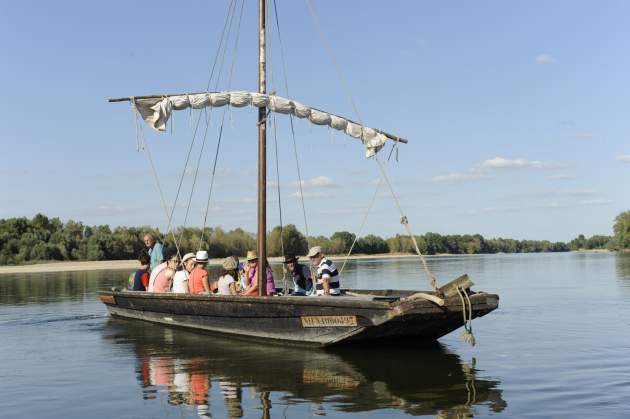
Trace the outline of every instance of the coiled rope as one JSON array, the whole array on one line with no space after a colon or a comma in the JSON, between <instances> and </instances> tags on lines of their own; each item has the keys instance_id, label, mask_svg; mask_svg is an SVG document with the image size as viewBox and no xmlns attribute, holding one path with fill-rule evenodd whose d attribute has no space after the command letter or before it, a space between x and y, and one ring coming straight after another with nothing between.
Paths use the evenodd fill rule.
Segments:
<instances>
[{"instance_id":1,"label":"coiled rope","mask_svg":"<svg viewBox=\"0 0 630 419\"><path fill-rule=\"evenodd\" d=\"M468 295L465 290L460 290L460 287L455 287L459 297L462 304L462 309L464 324L464 330L462 333L461 337L464 342L468 343L472 346L475 346L476 340L473 334L472 327L472 304L470 299Z\"/></svg>"}]
</instances>

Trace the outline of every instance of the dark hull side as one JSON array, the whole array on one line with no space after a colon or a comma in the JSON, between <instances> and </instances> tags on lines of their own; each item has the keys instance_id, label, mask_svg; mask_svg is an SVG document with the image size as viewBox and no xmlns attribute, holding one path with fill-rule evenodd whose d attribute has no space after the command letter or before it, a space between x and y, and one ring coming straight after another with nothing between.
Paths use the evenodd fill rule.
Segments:
<instances>
[{"instance_id":1,"label":"dark hull side","mask_svg":"<svg viewBox=\"0 0 630 419\"><path fill-rule=\"evenodd\" d=\"M242 338L267 341L296 346L326 346L361 341L388 342L403 339L433 341L462 326L463 320L461 301L457 297L446 300L444 307L425 300L405 301L402 297L413 292L400 291L398 297L381 299L361 296L322 297L281 297L201 296L118 291L100 293L101 299L113 316L136 319ZM473 317L483 316L498 307L498 296L493 294L477 293L471 295ZM359 291L373 295L377 291ZM388 291L378 291L382 295L387 295Z\"/></svg>"}]
</instances>

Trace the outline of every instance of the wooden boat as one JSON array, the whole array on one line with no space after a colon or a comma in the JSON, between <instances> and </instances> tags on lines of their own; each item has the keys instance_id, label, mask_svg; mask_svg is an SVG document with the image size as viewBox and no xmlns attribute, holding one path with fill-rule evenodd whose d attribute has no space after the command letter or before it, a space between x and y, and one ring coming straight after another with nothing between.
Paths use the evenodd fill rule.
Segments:
<instances>
[{"instance_id":1,"label":"wooden boat","mask_svg":"<svg viewBox=\"0 0 630 419\"><path fill-rule=\"evenodd\" d=\"M407 230L422 261L423 267L431 281L432 292L380 290L345 290L342 296L328 297L315 297L265 296L264 275L258 275L258 297L231 296L227 297L144 293L115 290L101 293L101 299L112 315L149 321L234 336L288 343L292 345L328 346L349 342L372 341L392 341L400 339L434 340L462 326L466 327L467 339L474 343L469 324L472 318L484 315L498 307L498 295L470 292L471 281L465 275L439 289L420 252L401 208L401 222ZM296 101L266 93L266 0L259 0L259 91L255 93L242 91L210 92L170 95L166 94L110 99L110 102L130 102L137 119L142 119L157 132L163 132L173 111L231 106L237 108L249 105L258 108L258 206L257 253L260 257L258 271L265 272L267 206L266 127L269 113L283 114L335 129L361 141L365 148L366 157L374 157L388 141L407 143L403 138L343 117L304 105ZM375 158L390 190L391 185L379 160ZM392 194L400 210L400 205L392 189Z\"/></svg>"},{"instance_id":2,"label":"wooden boat","mask_svg":"<svg viewBox=\"0 0 630 419\"><path fill-rule=\"evenodd\" d=\"M113 316L137 319L241 338L261 340L297 346L328 346L356 342L394 342L402 340L433 341L465 325L464 318L473 318L482 316L497 308L499 298L496 294L476 293L466 289L471 311L467 312L468 303L462 304L462 300L451 285L451 291L443 289L449 297L442 299L429 292L421 293L409 290L345 290L344 295L337 297L303 297L281 296L250 297L238 296L212 296L120 291L100 292L100 298ZM460 286L467 278L458 280Z\"/></svg>"}]
</instances>

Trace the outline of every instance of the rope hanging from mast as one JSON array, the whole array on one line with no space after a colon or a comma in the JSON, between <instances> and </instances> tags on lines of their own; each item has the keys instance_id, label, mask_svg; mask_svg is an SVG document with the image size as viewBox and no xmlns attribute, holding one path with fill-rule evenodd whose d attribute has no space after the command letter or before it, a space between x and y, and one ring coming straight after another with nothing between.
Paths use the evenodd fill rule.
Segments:
<instances>
[{"instance_id":1,"label":"rope hanging from mast","mask_svg":"<svg viewBox=\"0 0 630 419\"><path fill-rule=\"evenodd\" d=\"M289 115L291 131L291 135L298 179L299 193L300 200L307 243L307 247L310 247L310 236L307 219L300 166L293 119L293 115ZM280 29L279 16L277 8L276 0L273 0L275 20L280 48L280 53L283 71L282 73L287 97L290 97L290 94L288 82L288 76L284 51L284 46Z\"/></svg>"},{"instance_id":2,"label":"rope hanging from mast","mask_svg":"<svg viewBox=\"0 0 630 419\"><path fill-rule=\"evenodd\" d=\"M169 210L150 151L148 147L148 143L138 119L142 117L137 107L136 98L130 98L136 129L138 152L142 147L146 152L152 171L168 221L167 224L166 235L171 235L179 257L181 258L180 244L182 240L184 231L180 235L179 240L172 229L175 209L180 195L183 182L190 160L196 139L201 117L200 113L194 128L186 159L179 181L174 201L170 211ZM211 82L213 78L220 51L227 49L227 42L224 43L225 36L230 34L235 10L236 0L231 0L227 13L220 40L207 83L206 90L210 87ZM185 226L189 213L193 193L196 181L201 158L205 144L210 120L206 117L206 127L192 185L183 226ZM170 123L171 132L174 123ZM220 75L217 79L217 84L219 79ZM222 61L220 67L222 67Z\"/></svg>"},{"instance_id":3,"label":"rope hanging from mast","mask_svg":"<svg viewBox=\"0 0 630 419\"><path fill-rule=\"evenodd\" d=\"M385 181L400 212L401 216L401 223L410 237L414 245L416 251L422 263L423 268L429 280L430 286L435 293L439 293L437 285L437 280L430 270L423 255L420 250L415 237L412 232L407 217L404 212L390 182L384 167L377 155L372 156L376 159L382 176ZM324 32L321 27L318 16L310 0L305 0L312 17L318 30L320 36L329 56L335 67L339 79L348 96L349 100L360 123L363 125L362 119L359 113L358 108L354 99L350 88L345 78L337 61L333 50ZM356 242L356 237L347 256L346 261ZM373 201L368 209L369 214ZM367 212L365 218L367 220Z\"/></svg>"},{"instance_id":4,"label":"rope hanging from mast","mask_svg":"<svg viewBox=\"0 0 630 419\"><path fill-rule=\"evenodd\" d=\"M136 126L136 135L140 137L139 143L142 145L142 149L146 152L150 165L155 182L160 195L161 201L167 217L169 217L169 210L164 195L150 150L141 124L140 125L138 119L139 115L135 108L135 104L132 100L132 107L134 110ZM170 231L172 235L177 252L178 255L182 255L181 254L174 232L171 230L167 230L167 236Z\"/></svg>"},{"instance_id":5,"label":"rope hanging from mast","mask_svg":"<svg viewBox=\"0 0 630 419\"><path fill-rule=\"evenodd\" d=\"M305 202L303 188L303 181L302 179L294 124L293 115L289 114L290 127L291 131L291 136L297 175L298 179L298 192L302 213L307 249L311 249L311 239L308 224ZM280 28L279 17L276 0L273 0L274 13L277 33L280 50L280 54L282 66L282 72L286 96L290 98L290 93L288 81L288 75L284 51L284 45ZM283 279L285 282L284 288L287 289L286 280L286 267L283 263ZM311 272L311 276L315 276L314 267L308 264ZM315 287L312 288L312 294L315 294Z\"/></svg>"},{"instance_id":6,"label":"rope hanging from mast","mask_svg":"<svg viewBox=\"0 0 630 419\"><path fill-rule=\"evenodd\" d=\"M210 176L210 185L203 221L199 245L199 249L200 251L204 243L204 238L207 221L212 195L217 165L225 120L225 116L230 108L229 104L224 110L222 117L212 168ZM241 0L241 9L238 21L231 67L228 79L228 90L231 85L237 54L240 36L240 28L243 15L244 5L245 0ZM217 80L217 86L219 82L219 77ZM224 55L227 48L224 49Z\"/></svg>"}]
</instances>

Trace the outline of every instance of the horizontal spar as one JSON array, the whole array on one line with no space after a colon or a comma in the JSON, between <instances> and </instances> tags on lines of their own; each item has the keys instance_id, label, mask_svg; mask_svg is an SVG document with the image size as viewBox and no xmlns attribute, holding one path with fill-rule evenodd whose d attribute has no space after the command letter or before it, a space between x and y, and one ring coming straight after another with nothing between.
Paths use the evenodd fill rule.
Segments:
<instances>
[{"instance_id":1,"label":"horizontal spar","mask_svg":"<svg viewBox=\"0 0 630 419\"><path fill-rule=\"evenodd\" d=\"M176 100L183 97L193 97L201 95L217 95L217 96L234 94L238 95L249 94L246 92L199 92L197 93L169 94L157 95L148 95L117 98L111 98L107 100L111 103L131 101L156 102L161 101L167 98L172 98ZM312 111L321 114L328 114L344 120L351 124L361 127L364 125L347 118L342 118L316 108L309 107L305 107L298 102L293 101L273 95L260 95L267 100L272 101L276 100L281 101L285 101L296 107L301 106L303 109L308 108L309 112ZM370 128L375 132L382 135L388 139L400 143L407 144L408 140L375 128ZM279 111L271 107L274 112L285 113L291 113L297 117L304 118L296 112ZM251 101L250 105L261 107L263 105L255 104ZM221 106L229 103L223 103ZM163 131L160 127L158 130ZM358 135L351 135L356 137Z\"/></svg>"}]
</instances>

